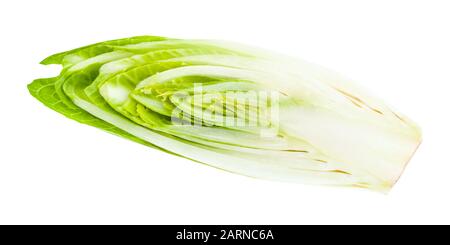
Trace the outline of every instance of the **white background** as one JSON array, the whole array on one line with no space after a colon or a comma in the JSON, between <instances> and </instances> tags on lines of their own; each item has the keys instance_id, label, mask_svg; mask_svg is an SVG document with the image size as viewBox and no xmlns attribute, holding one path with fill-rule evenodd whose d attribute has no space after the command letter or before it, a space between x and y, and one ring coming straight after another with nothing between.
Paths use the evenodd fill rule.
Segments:
<instances>
[{"instance_id":1,"label":"white background","mask_svg":"<svg viewBox=\"0 0 450 245\"><path fill-rule=\"evenodd\" d=\"M16 1L0 2L1 104L0 129L0 223L5 224L421 224L450 223L450 109L450 27L450 6L448 1L364 1L360 0L350 1L230 1L111 1ZM330 188L256 180L228 173L154 150L68 119L45 107L29 95L25 86L35 78L54 75L59 69L38 65L41 59L53 53L104 40L145 34L184 38L208 38L232 40L276 50L332 68L356 80L422 126L424 141L394 189L387 195L356 189Z\"/></svg>"}]
</instances>

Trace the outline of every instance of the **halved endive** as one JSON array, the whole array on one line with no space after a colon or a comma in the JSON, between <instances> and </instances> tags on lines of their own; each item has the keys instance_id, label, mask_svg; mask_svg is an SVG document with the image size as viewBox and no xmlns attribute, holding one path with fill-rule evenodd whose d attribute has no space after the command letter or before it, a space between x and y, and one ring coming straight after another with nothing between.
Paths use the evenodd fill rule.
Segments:
<instances>
[{"instance_id":1,"label":"halved endive","mask_svg":"<svg viewBox=\"0 0 450 245\"><path fill-rule=\"evenodd\" d=\"M43 60L41 64L61 64L63 68L58 77L34 80L28 87L31 94L47 106L70 118L142 144L234 173L264 179L337 186L359 187L385 192L394 185L421 141L420 130L413 122L338 74L309 63L247 46L220 41L172 39L153 36L141 36L103 42L52 55Z\"/></svg>"}]
</instances>

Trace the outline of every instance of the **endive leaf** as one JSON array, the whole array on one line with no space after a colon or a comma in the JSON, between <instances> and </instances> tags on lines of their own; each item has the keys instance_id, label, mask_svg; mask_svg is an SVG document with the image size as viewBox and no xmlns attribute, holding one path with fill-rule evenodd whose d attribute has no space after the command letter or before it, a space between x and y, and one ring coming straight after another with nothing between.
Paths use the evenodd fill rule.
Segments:
<instances>
[{"instance_id":1,"label":"endive leaf","mask_svg":"<svg viewBox=\"0 0 450 245\"><path fill-rule=\"evenodd\" d=\"M171 39L152 36L141 36L103 42L52 55L44 60L41 64L61 64L63 68L59 77L35 80L28 87L31 94L47 106L74 120L99 128L127 139L218 168L243 175L267 179L316 184L361 187L385 192L394 185L421 140L420 130L412 121L392 109L380 100L340 75L319 66L252 47L221 41Z\"/></svg>"}]
</instances>

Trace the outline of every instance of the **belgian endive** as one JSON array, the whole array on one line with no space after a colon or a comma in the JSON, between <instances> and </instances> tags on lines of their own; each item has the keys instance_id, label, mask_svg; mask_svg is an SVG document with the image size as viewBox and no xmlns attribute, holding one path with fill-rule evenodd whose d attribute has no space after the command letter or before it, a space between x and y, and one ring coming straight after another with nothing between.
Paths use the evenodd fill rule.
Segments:
<instances>
[{"instance_id":1,"label":"belgian endive","mask_svg":"<svg viewBox=\"0 0 450 245\"><path fill-rule=\"evenodd\" d=\"M306 62L244 45L219 41L174 39L152 36L140 36L103 42L56 54L43 60L41 64L62 64L62 71L57 77L34 80L28 87L31 94L47 106L74 120L99 128L127 139L221 169L238 174L265 179L326 185L360 187L385 192L393 186L421 141L420 131L414 123L347 79L331 71Z\"/></svg>"}]
</instances>

